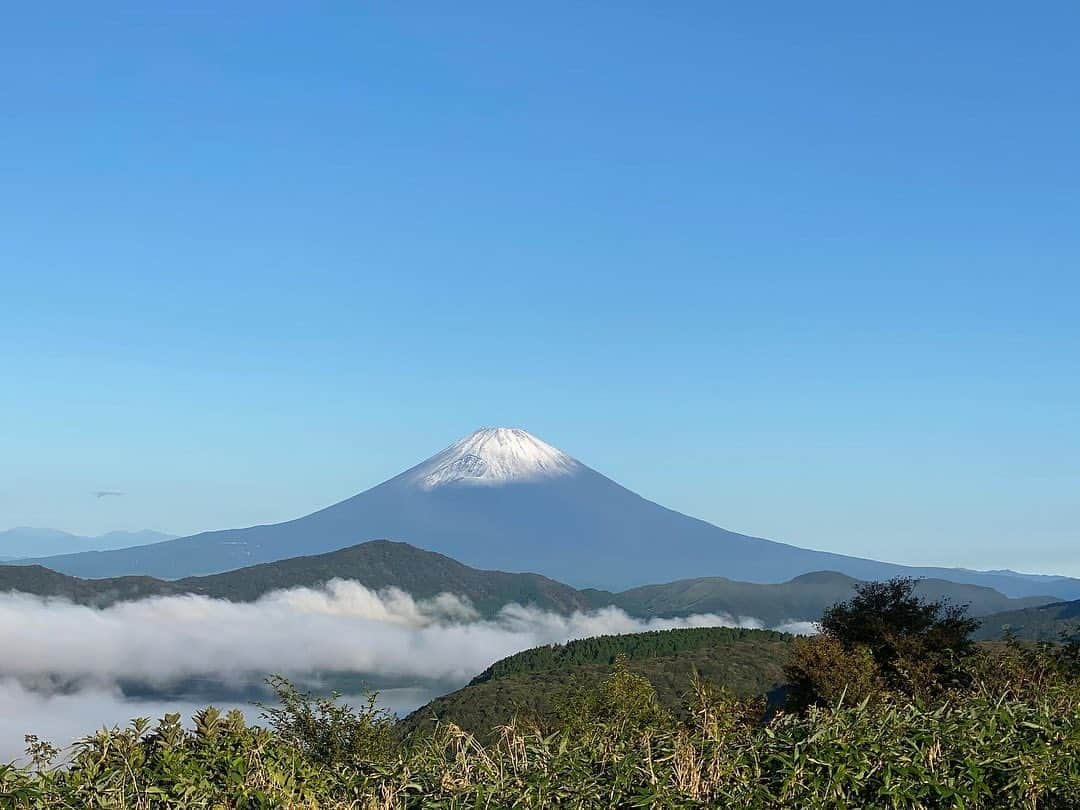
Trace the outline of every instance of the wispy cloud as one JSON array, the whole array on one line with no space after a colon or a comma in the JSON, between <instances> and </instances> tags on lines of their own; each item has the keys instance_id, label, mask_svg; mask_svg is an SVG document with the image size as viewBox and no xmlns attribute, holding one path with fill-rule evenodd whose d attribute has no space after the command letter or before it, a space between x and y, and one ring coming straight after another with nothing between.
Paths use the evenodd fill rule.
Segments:
<instances>
[{"instance_id":1,"label":"wispy cloud","mask_svg":"<svg viewBox=\"0 0 1080 810\"><path fill-rule=\"evenodd\" d=\"M94 496L99 499L109 497L119 497L125 495L125 493L121 491L111 490L98 490L93 493Z\"/></svg>"}]
</instances>

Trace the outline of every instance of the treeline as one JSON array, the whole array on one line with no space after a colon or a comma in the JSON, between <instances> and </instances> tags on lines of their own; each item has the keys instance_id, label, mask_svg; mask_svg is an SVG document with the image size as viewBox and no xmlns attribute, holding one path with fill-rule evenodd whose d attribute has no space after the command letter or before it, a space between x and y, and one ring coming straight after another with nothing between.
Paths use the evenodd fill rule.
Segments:
<instances>
[{"instance_id":1,"label":"treeline","mask_svg":"<svg viewBox=\"0 0 1080 810\"><path fill-rule=\"evenodd\" d=\"M476 681L463 688L439 697L400 721L398 727L403 735L432 729L439 722L451 722L486 743L498 736L498 728L513 718L528 718L542 728L551 728L559 705L566 703L570 696L595 689L614 672L622 650L633 650L634 658L622 654L622 667L649 680L661 707L684 719L693 673L737 697L772 696L774 702L781 698L786 677L783 668L791 659L793 637L769 631L740 631L702 634L697 630L677 629L647 634L648 645L639 633L615 638L618 643L601 645L595 657L575 654L562 659L557 667L546 654L533 661L535 671L519 660L512 667L496 666L499 676Z\"/></svg>"},{"instance_id":2,"label":"treeline","mask_svg":"<svg viewBox=\"0 0 1080 810\"><path fill-rule=\"evenodd\" d=\"M517 674L541 672L591 664L611 665L621 656L629 660L654 658L707 648L729 646L751 638L763 641L790 641L793 637L779 632L738 628L711 627L652 631L623 635L605 635L529 649L500 660L472 680L473 684Z\"/></svg>"}]
</instances>

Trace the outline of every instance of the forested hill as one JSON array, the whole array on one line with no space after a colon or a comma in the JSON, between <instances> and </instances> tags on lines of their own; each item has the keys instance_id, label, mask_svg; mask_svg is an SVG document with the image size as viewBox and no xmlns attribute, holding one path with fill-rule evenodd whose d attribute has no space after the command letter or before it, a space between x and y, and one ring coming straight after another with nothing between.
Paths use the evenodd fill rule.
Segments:
<instances>
[{"instance_id":1,"label":"forested hill","mask_svg":"<svg viewBox=\"0 0 1080 810\"><path fill-rule=\"evenodd\" d=\"M672 630L593 638L525 651L499 661L464 688L434 700L402 720L398 729L405 736L442 722L451 722L482 738L491 738L495 729L515 716L527 716L545 723L555 716L561 702L577 691L594 687L615 670L615 658L625 654L629 670L647 678L654 688L661 705L679 714L686 704L695 674L742 697L766 695L784 684L783 665L787 662L794 637L773 631L718 628Z\"/></svg>"},{"instance_id":2,"label":"forested hill","mask_svg":"<svg viewBox=\"0 0 1080 810\"><path fill-rule=\"evenodd\" d=\"M139 599L173 592L172 583L145 576L132 576L103 579L83 579L62 574L39 565L0 565L0 593L17 592L52 598L61 598L79 604L101 607L118 602Z\"/></svg>"},{"instance_id":3,"label":"forested hill","mask_svg":"<svg viewBox=\"0 0 1080 810\"><path fill-rule=\"evenodd\" d=\"M334 579L352 580L376 590L394 586L420 599L448 592L467 597L482 614L490 615L508 603L532 604L547 610L564 613L588 608L589 602L579 591L541 575L482 570L468 567L448 557L400 542L372 541L325 554L287 559L219 574L166 581L150 577L124 577L105 579L85 579L61 574L40 566L10 565L0 566L0 592L17 591L47 597L65 598L76 603L103 607L116 602L153 596L193 594L241 602L252 601L269 592L285 588L318 586Z\"/></svg>"},{"instance_id":4,"label":"forested hill","mask_svg":"<svg viewBox=\"0 0 1080 810\"><path fill-rule=\"evenodd\" d=\"M483 570L470 567L441 554L424 550L406 543L380 540L368 542L325 554L287 559L220 574L179 580L172 584L183 590L238 601L251 601L270 591L285 588L317 585L336 578L352 580L374 590L395 586L417 598L430 598L446 592L467 597L482 614L489 615L508 603L533 604L544 609L565 613L587 608L587 600L574 588L538 574Z\"/></svg>"},{"instance_id":5,"label":"forested hill","mask_svg":"<svg viewBox=\"0 0 1080 810\"><path fill-rule=\"evenodd\" d=\"M540 672L586 665L610 666L621 655L632 661L652 659L718 646L730 648L747 640L758 642L790 642L790 635L773 631L736 628L710 627L672 630L662 630L620 635L604 635L534 648L517 653L495 663L473 679L472 684L517 674Z\"/></svg>"}]
</instances>

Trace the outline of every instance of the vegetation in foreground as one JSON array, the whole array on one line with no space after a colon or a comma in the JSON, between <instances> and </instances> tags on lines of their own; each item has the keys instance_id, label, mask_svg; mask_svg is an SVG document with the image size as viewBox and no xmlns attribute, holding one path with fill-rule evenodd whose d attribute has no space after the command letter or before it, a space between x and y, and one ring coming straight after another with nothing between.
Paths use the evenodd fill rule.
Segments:
<instances>
[{"instance_id":1,"label":"vegetation in foreground","mask_svg":"<svg viewBox=\"0 0 1080 810\"><path fill-rule=\"evenodd\" d=\"M548 722L521 716L502 727L487 745L449 722L400 740L392 720L371 704L355 709L300 693L280 680L281 708L266 711L266 728L249 727L237 713L224 716L209 708L196 715L194 730L185 730L174 714L154 725L144 720L82 740L67 766L54 767L55 749L30 738L30 767L0 766L0 807L180 808L645 807L744 806L754 808L945 807L1080 808L1080 649L1074 644L1027 647L1012 643L989 648L967 644L963 611L914 599L909 582L864 586L853 600L830 611L820 636L797 642L788 670L794 684L790 709L770 714L760 698L742 699L695 679L681 716L662 707L651 684L623 659L592 689L567 692Z\"/></svg>"}]
</instances>

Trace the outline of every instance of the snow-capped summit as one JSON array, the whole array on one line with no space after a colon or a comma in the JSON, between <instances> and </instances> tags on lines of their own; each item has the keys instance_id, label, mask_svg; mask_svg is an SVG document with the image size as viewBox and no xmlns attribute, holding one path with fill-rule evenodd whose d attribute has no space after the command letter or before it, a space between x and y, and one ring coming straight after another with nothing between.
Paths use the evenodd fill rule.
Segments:
<instances>
[{"instance_id":1,"label":"snow-capped summit","mask_svg":"<svg viewBox=\"0 0 1080 810\"><path fill-rule=\"evenodd\" d=\"M573 475L582 469L582 465L570 456L521 429L500 427L496 428L483 428L459 440L441 452L411 470L409 474L409 482L426 490L450 484L466 484L488 486L532 481Z\"/></svg>"},{"instance_id":2,"label":"snow-capped summit","mask_svg":"<svg viewBox=\"0 0 1080 810\"><path fill-rule=\"evenodd\" d=\"M281 523L217 531L125 549L35 558L35 562L62 573L96 578L138 574L177 579L332 551L376 539L400 540L453 558L437 565L424 588L455 593L460 576L452 560L488 570L538 572L575 586L619 590L651 583L712 576L755 582L783 582L810 572L831 571L867 581L895 576L925 576L992 587L1012 596L1043 596L1074 600L1080 593L1080 580L1032 580L1017 576L936 568L913 568L801 548L732 532L649 501L521 429L488 427L467 436L436 455L371 488L312 513Z\"/></svg>"}]
</instances>

